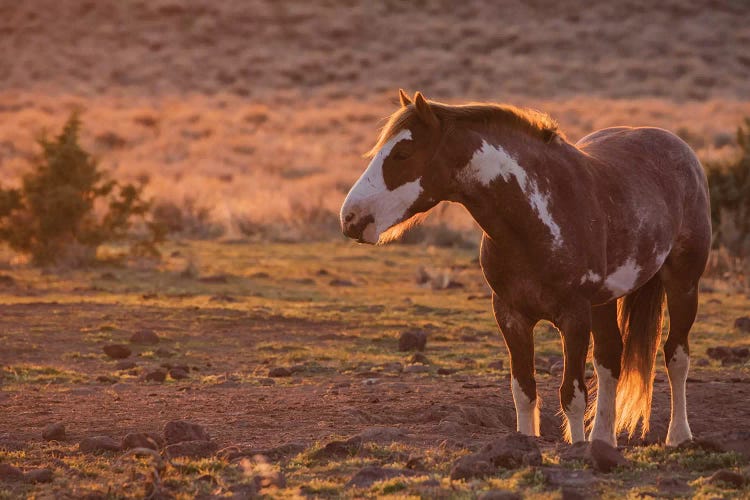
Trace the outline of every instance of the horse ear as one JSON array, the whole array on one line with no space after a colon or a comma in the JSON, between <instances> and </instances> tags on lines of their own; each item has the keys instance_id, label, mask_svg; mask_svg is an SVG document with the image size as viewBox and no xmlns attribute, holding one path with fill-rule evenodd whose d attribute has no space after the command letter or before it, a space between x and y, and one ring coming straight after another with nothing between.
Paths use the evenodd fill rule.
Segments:
<instances>
[{"instance_id":1,"label":"horse ear","mask_svg":"<svg viewBox=\"0 0 750 500\"><path fill-rule=\"evenodd\" d=\"M411 99L406 94L403 89L399 89L399 96L400 102L402 107L406 107L412 103Z\"/></svg>"},{"instance_id":2,"label":"horse ear","mask_svg":"<svg viewBox=\"0 0 750 500\"><path fill-rule=\"evenodd\" d=\"M421 93L417 91L414 98L414 102L417 113L421 120L428 126L435 128L439 125L438 119L430 105Z\"/></svg>"}]
</instances>

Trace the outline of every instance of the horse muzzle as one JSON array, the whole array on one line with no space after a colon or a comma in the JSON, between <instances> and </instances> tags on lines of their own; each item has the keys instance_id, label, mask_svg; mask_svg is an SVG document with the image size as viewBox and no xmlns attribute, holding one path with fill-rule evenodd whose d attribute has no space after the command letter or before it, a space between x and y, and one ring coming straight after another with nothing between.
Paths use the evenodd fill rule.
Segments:
<instances>
[{"instance_id":1,"label":"horse muzzle","mask_svg":"<svg viewBox=\"0 0 750 500\"><path fill-rule=\"evenodd\" d=\"M348 209L345 206L341 214L341 225L343 234L349 238L354 239L361 243L376 244L379 238L376 227L374 216L368 213L361 213L361 210L353 209Z\"/></svg>"}]
</instances>

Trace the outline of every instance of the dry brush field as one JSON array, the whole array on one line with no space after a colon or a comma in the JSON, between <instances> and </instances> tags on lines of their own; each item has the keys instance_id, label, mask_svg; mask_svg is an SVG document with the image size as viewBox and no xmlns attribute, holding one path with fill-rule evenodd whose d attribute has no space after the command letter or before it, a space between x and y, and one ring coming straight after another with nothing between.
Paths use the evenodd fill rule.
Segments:
<instances>
[{"instance_id":1,"label":"dry brush field","mask_svg":"<svg viewBox=\"0 0 750 500\"><path fill-rule=\"evenodd\" d=\"M750 113L750 7L741 1L585 2L464 2L138 1L0 2L0 184L14 186L35 156L37 135L56 132L72 110L80 110L84 125L82 143L115 178L147 181L147 193L159 204L173 203L184 227L165 244L161 261L106 263L87 269L36 269L6 250L0 254L0 498L163 498L340 497L505 498L497 490L509 490L524 498L750 497L750 348L747 292L715 273L706 281L692 341L694 363L688 383L689 415L698 443L672 451L662 446L669 413L668 384L660 357L651 433L643 440L620 438L622 456L609 465L561 444L556 392L560 377L560 336L550 324L537 326L538 377L543 404L542 437L528 444L531 457L503 462L474 475L454 466L497 439L512 439L515 422L506 351L492 318L488 293L476 261L477 230L457 207L440 207L432 217L425 243L371 248L345 242L338 233L337 212L347 190L362 170L382 119L394 109L399 86L443 101L495 100L547 110L573 141L598 128L621 124L661 126L678 132L707 160L731 155L735 126ZM424 350L399 350L403 335L427 336ZM127 453L132 446L157 448L157 452Z\"/></svg>"}]
</instances>

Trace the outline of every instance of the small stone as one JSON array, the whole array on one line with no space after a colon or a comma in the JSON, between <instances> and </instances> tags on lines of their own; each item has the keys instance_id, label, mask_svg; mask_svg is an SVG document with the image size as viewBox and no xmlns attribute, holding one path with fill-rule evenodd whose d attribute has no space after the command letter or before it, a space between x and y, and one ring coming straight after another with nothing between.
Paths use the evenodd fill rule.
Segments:
<instances>
[{"instance_id":1,"label":"small stone","mask_svg":"<svg viewBox=\"0 0 750 500\"><path fill-rule=\"evenodd\" d=\"M375 466L366 466L358 471L349 481L346 485L348 487L363 488L367 488L376 482L403 476L414 476L418 474L414 471L410 470Z\"/></svg>"},{"instance_id":2,"label":"small stone","mask_svg":"<svg viewBox=\"0 0 750 500\"><path fill-rule=\"evenodd\" d=\"M750 333L750 316L744 316L736 319L734 323L734 327L742 332L746 333Z\"/></svg>"},{"instance_id":3,"label":"small stone","mask_svg":"<svg viewBox=\"0 0 750 500\"><path fill-rule=\"evenodd\" d=\"M19 481L24 479L24 475L22 471L15 467L5 463L0 463L0 481Z\"/></svg>"},{"instance_id":4,"label":"small stone","mask_svg":"<svg viewBox=\"0 0 750 500\"><path fill-rule=\"evenodd\" d=\"M288 368L284 367L274 367L269 370L268 375L269 377L273 377L277 378L282 377L289 377L292 375L292 371Z\"/></svg>"},{"instance_id":5,"label":"small stone","mask_svg":"<svg viewBox=\"0 0 750 500\"><path fill-rule=\"evenodd\" d=\"M318 459L323 459L342 458L355 455L361 448L363 442L361 437L355 436L346 440L337 440L329 442L322 448L313 453L313 458Z\"/></svg>"},{"instance_id":6,"label":"small stone","mask_svg":"<svg viewBox=\"0 0 750 500\"><path fill-rule=\"evenodd\" d=\"M103 346L103 350L106 355L113 359L122 359L126 358L130 356L132 352L130 348L123 344L110 344Z\"/></svg>"},{"instance_id":7,"label":"small stone","mask_svg":"<svg viewBox=\"0 0 750 500\"><path fill-rule=\"evenodd\" d=\"M42 432L42 439L49 441L64 441L66 437L65 427L62 422L57 422L46 425Z\"/></svg>"},{"instance_id":8,"label":"small stone","mask_svg":"<svg viewBox=\"0 0 750 500\"><path fill-rule=\"evenodd\" d=\"M116 370L129 370L137 367L137 365L134 361L126 360L121 360L117 362L115 366Z\"/></svg>"},{"instance_id":9,"label":"small stone","mask_svg":"<svg viewBox=\"0 0 750 500\"><path fill-rule=\"evenodd\" d=\"M410 330L408 331L402 332L399 338L399 351L423 351L426 346L427 336L426 332L419 330Z\"/></svg>"},{"instance_id":10,"label":"small stone","mask_svg":"<svg viewBox=\"0 0 750 500\"><path fill-rule=\"evenodd\" d=\"M490 462L474 454L460 458L454 463L450 472L450 480L456 480L482 478L493 474L496 469Z\"/></svg>"},{"instance_id":11,"label":"small stone","mask_svg":"<svg viewBox=\"0 0 750 500\"><path fill-rule=\"evenodd\" d=\"M79 444L79 450L84 453L91 453L105 451L120 451L120 443L119 443L110 437L106 436L96 436L94 437L89 437L82 440Z\"/></svg>"},{"instance_id":12,"label":"small stone","mask_svg":"<svg viewBox=\"0 0 750 500\"><path fill-rule=\"evenodd\" d=\"M217 446L214 442L205 440L196 440L192 441L183 441L173 444L168 445L164 450L165 455L169 458L183 457L196 458L210 458L217 450Z\"/></svg>"},{"instance_id":13,"label":"small stone","mask_svg":"<svg viewBox=\"0 0 750 500\"><path fill-rule=\"evenodd\" d=\"M188 378L189 376L188 372L181 368L172 368L169 372L170 377L175 380L182 380Z\"/></svg>"},{"instance_id":14,"label":"small stone","mask_svg":"<svg viewBox=\"0 0 750 500\"><path fill-rule=\"evenodd\" d=\"M175 420L166 423L163 431L165 439L168 444L173 444L188 441L210 441L210 436L201 425L183 420Z\"/></svg>"},{"instance_id":15,"label":"small stone","mask_svg":"<svg viewBox=\"0 0 750 500\"><path fill-rule=\"evenodd\" d=\"M146 448L156 450L161 449L164 445L164 439L159 435L155 433L139 432L127 434L122 440L121 447L124 450L129 450L135 448Z\"/></svg>"},{"instance_id":16,"label":"small stone","mask_svg":"<svg viewBox=\"0 0 750 500\"><path fill-rule=\"evenodd\" d=\"M442 367L437 369L437 374L440 375L451 375L457 372L459 370Z\"/></svg>"},{"instance_id":17,"label":"small stone","mask_svg":"<svg viewBox=\"0 0 750 500\"><path fill-rule=\"evenodd\" d=\"M459 458L453 465L450 476L452 480L483 477L493 473L499 467L507 469L513 469L525 466L534 466L541 465L542 461L541 453L534 439L519 433L514 433L486 444L479 452Z\"/></svg>"},{"instance_id":18,"label":"small stone","mask_svg":"<svg viewBox=\"0 0 750 500\"><path fill-rule=\"evenodd\" d=\"M712 347L707 349L707 354L711 359L721 360L728 359L733 357L732 351L730 347L722 346Z\"/></svg>"},{"instance_id":19,"label":"small stone","mask_svg":"<svg viewBox=\"0 0 750 500\"><path fill-rule=\"evenodd\" d=\"M611 472L614 468L628 465L629 462L624 458L617 448L615 448L603 441L597 439L589 443L586 455L594 469L606 473Z\"/></svg>"},{"instance_id":20,"label":"small stone","mask_svg":"<svg viewBox=\"0 0 750 500\"><path fill-rule=\"evenodd\" d=\"M417 352L410 357L409 362L411 364L417 364L417 363L426 365L431 364L429 360L424 354Z\"/></svg>"},{"instance_id":21,"label":"small stone","mask_svg":"<svg viewBox=\"0 0 750 500\"><path fill-rule=\"evenodd\" d=\"M488 364L487 367L490 369L501 371L504 367L504 363L503 360L497 360Z\"/></svg>"},{"instance_id":22,"label":"small stone","mask_svg":"<svg viewBox=\"0 0 750 500\"><path fill-rule=\"evenodd\" d=\"M169 358L175 356L175 352L165 348L159 348L154 351L154 354L158 357L165 358Z\"/></svg>"},{"instance_id":23,"label":"small stone","mask_svg":"<svg viewBox=\"0 0 750 500\"><path fill-rule=\"evenodd\" d=\"M43 468L41 469L35 469L28 471L24 474L24 480L29 483L48 483L53 481L54 477L53 471L49 469Z\"/></svg>"},{"instance_id":24,"label":"small stone","mask_svg":"<svg viewBox=\"0 0 750 500\"><path fill-rule=\"evenodd\" d=\"M147 373L144 378L146 381L163 382L166 380L167 372L166 370L160 368L160 369L153 370Z\"/></svg>"},{"instance_id":25,"label":"small stone","mask_svg":"<svg viewBox=\"0 0 750 500\"><path fill-rule=\"evenodd\" d=\"M154 345L159 343L160 339L158 335L152 330L147 329L143 329L133 333L130 338L130 342L135 344L148 345Z\"/></svg>"},{"instance_id":26,"label":"small stone","mask_svg":"<svg viewBox=\"0 0 750 500\"><path fill-rule=\"evenodd\" d=\"M745 477L741 474L729 470L723 469L715 472L707 481L712 484L723 483L735 488L741 488L745 485L746 481Z\"/></svg>"},{"instance_id":27,"label":"small stone","mask_svg":"<svg viewBox=\"0 0 750 500\"><path fill-rule=\"evenodd\" d=\"M732 351L733 356L740 358L746 358L750 357L750 348L746 347L734 347L733 346Z\"/></svg>"},{"instance_id":28,"label":"small stone","mask_svg":"<svg viewBox=\"0 0 750 500\"><path fill-rule=\"evenodd\" d=\"M553 487L579 488L584 489L597 484L600 480L588 469L580 470L555 467L541 467L540 470L547 484Z\"/></svg>"}]
</instances>

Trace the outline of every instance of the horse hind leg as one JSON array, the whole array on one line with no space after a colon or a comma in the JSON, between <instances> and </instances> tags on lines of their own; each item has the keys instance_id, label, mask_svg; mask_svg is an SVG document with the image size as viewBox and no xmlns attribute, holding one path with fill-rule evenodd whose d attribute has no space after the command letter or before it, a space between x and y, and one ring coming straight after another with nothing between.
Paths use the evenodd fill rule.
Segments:
<instances>
[{"instance_id":1,"label":"horse hind leg","mask_svg":"<svg viewBox=\"0 0 750 500\"><path fill-rule=\"evenodd\" d=\"M620 374L623 345L617 317L617 305L615 301L610 303L592 308L592 330L594 341L594 365L597 377L596 405L590 407L588 418L593 418L593 424L588 440L601 440L613 446L617 446L616 431L616 396L618 381Z\"/></svg>"},{"instance_id":2,"label":"horse hind leg","mask_svg":"<svg viewBox=\"0 0 750 500\"><path fill-rule=\"evenodd\" d=\"M692 436L687 417L686 398L686 382L690 363L688 335L696 317L698 301L698 286L699 276L689 277L691 273L677 265L672 258L668 260L661 272L664 283L670 320L669 334L664 346L664 354L671 390L671 416L666 441L667 446L676 446L683 442L691 440ZM698 268L702 272L703 267L700 263L693 268Z\"/></svg>"}]
</instances>

